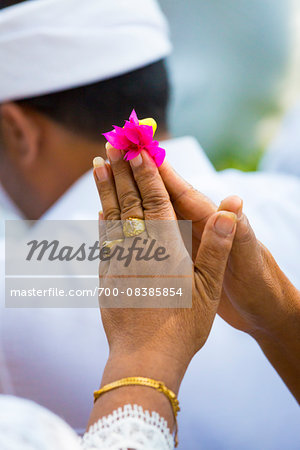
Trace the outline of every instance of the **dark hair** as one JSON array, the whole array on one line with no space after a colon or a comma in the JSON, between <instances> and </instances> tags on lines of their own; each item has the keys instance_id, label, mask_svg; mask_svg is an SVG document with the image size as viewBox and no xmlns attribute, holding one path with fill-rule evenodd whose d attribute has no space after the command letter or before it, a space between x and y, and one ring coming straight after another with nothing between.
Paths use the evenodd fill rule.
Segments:
<instances>
[{"instance_id":1,"label":"dark hair","mask_svg":"<svg viewBox=\"0 0 300 450\"><path fill-rule=\"evenodd\" d=\"M166 114L169 89L166 71L163 60L121 76L92 84L51 94L20 100L15 103L33 108L76 132L92 137L98 137L99 133L110 129L112 125L121 125L129 116L133 107L140 118L154 117L162 129L166 129Z\"/></svg>"},{"instance_id":2,"label":"dark hair","mask_svg":"<svg viewBox=\"0 0 300 450\"><path fill-rule=\"evenodd\" d=\"M0 9L1 9L23 2L28 0L0 0Z\"/></svg>"},{"instance_id":3,"label":"dark hair","mask_svg":"<svg viewBox=\"0 0 300 450\"><path fill-rule=\"evenodd\" d=\"M167 127L167 108L169 96L169 86L167 73L164 61L159 61L123 75L102 81L75 88L16 101L15 103L30 107L42 113L72 130L88 137L95 138L99 137L101 132L110 130L112 125L121 125L129 116L133 107L140 118L153 117L158 122L161 131L165 131ZM0 9L20 2L20 0L0 0Z\"/></svg>"}]
</instances>

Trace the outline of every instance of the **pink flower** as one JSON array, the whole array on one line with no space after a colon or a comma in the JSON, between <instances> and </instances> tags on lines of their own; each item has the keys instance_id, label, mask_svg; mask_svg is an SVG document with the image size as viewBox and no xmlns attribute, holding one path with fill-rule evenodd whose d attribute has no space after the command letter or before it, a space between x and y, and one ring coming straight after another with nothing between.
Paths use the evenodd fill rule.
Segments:
<instances>
[{"instance_id":1,"label":"pink flower","mask_svg":"<svg viewBox=\"0 0 300 450\"><path fill-rule=\"evenodd\" d=\"M159 142L152 139L156 129L156 122L152 119L146 119L139 121L134 109L129 117L129 121L126 121L124 127L113 126L114 130L103 134L109 143L115 148L121 150L125 150L126 152L124 159L128 161L138 156L142 150L147 150L155 162L158 168L163 162L166 154L165 150L159 147ZM152 125L144 125L143 122L148 123L152 123Z\"/></svg>"}]
</instances>

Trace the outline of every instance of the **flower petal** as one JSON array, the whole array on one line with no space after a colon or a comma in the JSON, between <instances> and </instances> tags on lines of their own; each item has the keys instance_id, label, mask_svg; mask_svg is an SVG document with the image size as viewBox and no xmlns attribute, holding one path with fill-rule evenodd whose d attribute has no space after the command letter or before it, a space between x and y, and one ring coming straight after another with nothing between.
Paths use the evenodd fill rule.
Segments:
<instances>
[{"instance_id":1,"label":"flower petal","mask_svg":"<svg viewBox=\"0 0 300 450\"><path fill-rule=\"evenodd\" d=\"M154 157L155 153L156 154L158 150L158 145L159 145L158 141L153 141L151 144L145 147L145 151L146 149L150 155L150 156Z\"/></svg>"},{"instance_id":2,"label":"flower petal","mask_svg":"<svg viewBox=\"0 0 300 450\"><path fill-rule=\"evenodd\" d=\"M139 145L141 141L139 127L135 125L132 123L127 122L124 127L124 131L126 138L136 145Z\"/></svg>"},{"instance_id":3,"label":"flower petal","mask_svg":"<svg viewBox=\"0 0 300 450\"><path fill-rule=\"evenodd\" d=\"M126 137L126 136L120 133L115 130L112 131L107 133L103 133L103 135L110 144L115 148L121 150L125 149L131 144L129 140Z\"/></svg>"},{"instance_id":4,"label":"flower petal","mask_svg":"<svg viewBox=\"0 0 300 450\"><path fill-rule=\"evenodd\" d=\"M130 150L125 154L124 159L127 161L131 160L135 158L140 154L140 150L138 149L136 150Z\"/></svg>"},{"instance_id":5,"label":"flower petal","mask_svg":"<svg viewBox=\"0 0 300 450\"><path fill-rule=\"evenodd\" d=\"M122 135L126 134L124 132L124 128L114 125L113 126L113 127L117 133L117 134Z\"/></svg>"},{"instance_id":6,"label":"flower petal","mask_svg":"<svg viewBox=\"0 0 300 450\"><path fill-rule=\"evenodd\" d=\"M139 129L140 137L140 141L141 145L146 146L151 144L152 143L153 135L153 130L151 126L145 125L141 125L137 128Z\"/></svg>"},{"instance_id":7,"label":"flower petal","mask_svg":"<svg viewBox=\"0 0 300 450\"><path fill-rule=\"evenodd\" d=\"M157 167L160 167L162 164L164 160L166 155L166 151L164 149L160 148L159 147L159 151L155 154L154 158L153 158L155 162Z\"/></svg>"},{"instance_id":8,"label":"flower petal","mask_svg":"<svg viewBox=\"0 0 300 450\"><path fill-rule=\"evenodd\" d=\"M134 125L139 125L139 121L136 113L134 109L133 109L129 118L129 120L130 122L136 124Z\"/></svg>"},{"instance_id":9,"label":"flower petal","mask_svg":"<svg viewBox=\"0 0 300 450\"><path fill-rule=\"evenodd\" d=\"M154 136L157 129L157 125L156 121L152 118L145 118L147 119L143 119L139 121L139 124L142 125L147 125L152 127L153 131L153 136Z\"/></svg>"}]
</instances>

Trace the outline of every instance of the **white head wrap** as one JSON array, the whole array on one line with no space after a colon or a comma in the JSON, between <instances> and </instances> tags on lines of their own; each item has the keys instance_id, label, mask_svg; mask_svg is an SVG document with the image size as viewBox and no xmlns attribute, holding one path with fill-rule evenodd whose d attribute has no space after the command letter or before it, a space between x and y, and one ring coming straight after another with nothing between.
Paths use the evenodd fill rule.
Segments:
<instances>
[{"instance_id":1,"label":"white head wrap","mask_svg":"<svg viewBox=\"0 0 300 450\"><path fill-rule=\"evenodd\" d=\"M152 63L167 56L171 49L167 23L158 5L156 0L32 0L3 9L0 14L0 102L25 98L50 93L99 81L126 73Z\"/></svg>"}]
</instances>

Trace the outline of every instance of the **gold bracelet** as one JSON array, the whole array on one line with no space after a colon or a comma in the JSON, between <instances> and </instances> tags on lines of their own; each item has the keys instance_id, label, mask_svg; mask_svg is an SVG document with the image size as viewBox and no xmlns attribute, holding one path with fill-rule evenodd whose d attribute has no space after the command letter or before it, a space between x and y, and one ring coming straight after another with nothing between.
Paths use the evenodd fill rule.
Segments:
<instances>
[{"instance_id":1,"label":"gold bracelet","mask_svg":"<svg viewBox=\"0 0 300 450\"><path fill-rule=\"evenodd\" d=\"M175 393L166 387L166 386L163 382L148 378L142 377L129 377L127 378L123 378L121 379L106 385L99 390L94 392L94 404L100 396L114 389L125 386L138 385L153 388L162 393L167 397L171 405L173 412L175 420L175 447L179 446L177 436L178 432L177 419L177 415L180 410L179 403Z\"/></svg>"}]
</instances>

